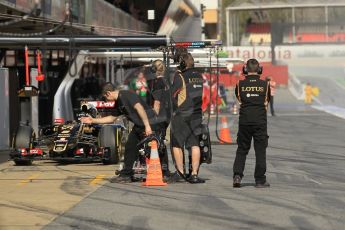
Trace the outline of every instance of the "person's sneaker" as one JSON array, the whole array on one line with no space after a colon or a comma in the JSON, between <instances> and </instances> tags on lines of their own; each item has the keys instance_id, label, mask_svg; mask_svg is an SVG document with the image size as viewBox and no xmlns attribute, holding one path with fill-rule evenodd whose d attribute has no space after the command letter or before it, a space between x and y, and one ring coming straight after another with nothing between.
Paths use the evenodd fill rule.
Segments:
<instances>
[{"instance_id":1,"label":"person's sneaker","mask_svg":"<svg viewBox=\"0 0 345 230\"><path fill-rule=\"evenodd\" d=\"M173 172L175 173L170 174L170 176L167 182L167 183L171 183L182 182L185 180L176 172Z\"/></svg>"},{"instance_id":2,"label":"person's sneaker","mask_svg":"<svg viewBox=\"0 0 345 230\"><path fill-rule=\"evenodd\" d=\"M200 178L201 177L197 177L199 176L195 174L196 175L191 175L188 179L189 182L193 184L201 183L205 183L205 180Z\"/></svg>"},{"instance_id":3,"label":"person's sneaker","mask_svg":"<svg viewBox=\"0 0 345 230\"><path fill-rule=\"evenodd\" d=\"M120 174L119 176L115 176L113 177L109 180L111 184L112 183L128 183L132 182L132 178L131 176L123 175Z\"/></svg>"},{"instance_id":4,"label":"person's sneaker","mask_svg":"<svg viewBox=\"0 0 345 230\"><path fill-rule=\"evenodd\" d=\"M240 188L241 186L241 177L239 175L235 175L233 179L233 187L236 188Z\"/></svg>"},{"instance_id":5,"label":"person's sneaker","mask_svg":"<svg viewBox=\"0 0 345 230\"><path fill-rule=\"evenodd\" d=\"M270 184L266 181L264 182L256 182L256 183L255 187L258 188L265 188L270 187Z\"/></svg>"}]
</instances>

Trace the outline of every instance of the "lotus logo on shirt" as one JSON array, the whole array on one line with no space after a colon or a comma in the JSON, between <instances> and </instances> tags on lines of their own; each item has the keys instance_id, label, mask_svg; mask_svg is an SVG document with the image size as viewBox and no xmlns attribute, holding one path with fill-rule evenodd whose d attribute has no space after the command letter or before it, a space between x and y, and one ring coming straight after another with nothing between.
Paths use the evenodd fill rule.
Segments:
<instances>
[{"instance_id":1,"label":"lotus logo on shirt","mask_svg":"<svg viewBox=\"0 0 345 230\"><path fill-rule=\"evenodd\" d=\"M264 87L241 87L241 90L244 92L264 92Z\"/></svg>"}]
</instances>

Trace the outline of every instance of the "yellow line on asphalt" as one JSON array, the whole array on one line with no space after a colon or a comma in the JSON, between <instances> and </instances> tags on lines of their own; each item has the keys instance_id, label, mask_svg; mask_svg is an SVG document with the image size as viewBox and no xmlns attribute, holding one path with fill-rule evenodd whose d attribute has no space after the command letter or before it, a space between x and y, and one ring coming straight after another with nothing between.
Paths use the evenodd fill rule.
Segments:
<instances>
[{"instance_id":1,"label":"yellow line on asphalt","mask_svg":"<svg viewBox=\"0 0 345 230\"><path fill-rule=\"evenodd\" d=\"M96 176L92 181L91 180L89 184L92 185L96 185L104 179L107 175L103 174L98 174L100 175L96 175Z\"/></svg>"},{"instance_id":2,"label":"yellow line on asphalt","mask_svg":"<svg viewBox=\"0 0 345 230\"><path fill-rule=\"evenodd\" d=\"M32 180L37 178L39 176L39 172L38 174L34 174L29 177L26 179L20 181L17 185L20 186L27 184L28 182L32 182Z\"/></svg>"}]
</instances>

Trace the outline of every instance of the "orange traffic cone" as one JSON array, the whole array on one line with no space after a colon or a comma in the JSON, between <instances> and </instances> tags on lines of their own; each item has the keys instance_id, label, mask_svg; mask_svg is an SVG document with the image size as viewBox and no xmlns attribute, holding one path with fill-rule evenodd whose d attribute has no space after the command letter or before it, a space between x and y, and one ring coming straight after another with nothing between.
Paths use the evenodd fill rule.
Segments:
<instances>
[{"instance_id":1,"label":"orange traffic cone","mask_svg":"<svg viewBox=\"0 0 345 230\"><path fill-rule=\"evenodd\" d=\"M230 130L227 122L227 118L225 116L221 118L221 122L220 137L220 143L232 143L232 139L230 134Z\"/></svg>"},{"instance_id":2,"label":"orange traffic cone","mask_svg":"<svg viewBox=\"0 0 345 230\"><path fill-rule=\"evenodd\" d=\"M157 147L157 143L154 139L152 142L151 140L151 151L150 158L147 165L147 173L146 180L143 184L143 186L163 186L167 185L167 184L163 182L162 170L158 153Z\"/></svg>"}]
</instances>

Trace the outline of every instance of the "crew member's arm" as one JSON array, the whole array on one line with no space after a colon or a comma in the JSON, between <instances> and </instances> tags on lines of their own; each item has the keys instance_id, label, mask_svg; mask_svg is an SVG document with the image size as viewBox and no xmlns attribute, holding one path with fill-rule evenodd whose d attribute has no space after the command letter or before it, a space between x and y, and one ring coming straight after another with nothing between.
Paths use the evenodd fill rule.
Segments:
<instances>
[{"instance_id":1,"label":"crew member's arm","mask_svg":"<svg viewBox=\"0 0 345 230\"><path fill-rule=\"evenodd\" d=\"M271 86L268 86L268 97L267 95L268 98L267 99L269 103L271 100L271 95L272 97L271 92ZM269 84L270 84L270 83L269 82Z\"/></svg>"},{"instance_id":2,"label":"crew member's arm","mask_svg":"<svg viewBox=\"0 0 345 230\"><path fill-rule=\"evenodd\" d=\"M236 84L235 91L235 95L239 102L240 102L240 97L238 88L239 86L239 84L240 83Z\"/></svg>"},{"instance_id":3,"label":"crew member's arm","mask_svg":"<svg viewBox=\"0 0 345 230\"><path fill-rule=\"evenodd\" d=\"M80 120L82 123L90 124L94 123L95 124L110 124L115 122L117 118L118 117L112 116L108 116L99 118L85 117L81 117Z\"/></svg>"},{"instance_id":4,"label":"crew member's arm","mask_svg":"<svg viewBox=\"0 0 345 230\"><path fill-rule=\"evenodd\" d=\"M160 79L158 79L153 86L152 92L153 100L154 98L153 105L153 109L157 115L159 115L161 103L162 100L164 100L164 94L165 86L162 80Z\"/></svg>"},{"instance_id":5,"label":"crew member's arm","mask_svg":"<svg viewBox=\"0 0 345 230\"><path fill-rule=\"evenodd\" d=\"M158 116L160 109L160 101L158 100L154 100L153 109Z\"/></svg>"},{"instance_id":6,"label":"crew member's arm","mask_svg":"<svg viewBox=\"0 0 345 230\"><path fill-rule=\"evenodd\" d=\"M179 73L175 73L174 80L174 81L171 88L172 96L174 99L181 90L183 85L183 83L181 77Z\"/></svg>"},{"instance_id":7,"label":"crew member's arm","mask_svg":"<svg viewBox=\"0 0 345 230\"><path fill-rule=\"evenodd\" d=\"M151 127L149 123L149 120L146 113L144 108L140 103L136 103L134 106L134 107L136 110L138 114L142 120L145 127L145 134L147 135L151 135L152 133Z\"/></svg>"}]
</instances>

